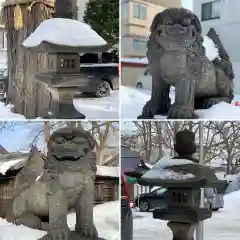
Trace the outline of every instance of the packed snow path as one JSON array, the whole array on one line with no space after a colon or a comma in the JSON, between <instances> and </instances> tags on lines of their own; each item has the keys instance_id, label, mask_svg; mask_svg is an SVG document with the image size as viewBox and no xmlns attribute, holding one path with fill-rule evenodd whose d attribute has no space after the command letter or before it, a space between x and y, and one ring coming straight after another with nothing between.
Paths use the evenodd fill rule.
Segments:
<instances>
[{"instance_id":1,"label":"packed snow path","mask_svg":"<svg viewBox=\"0 0 240 240\"><path fill-rule=\"evenodd\" d=\"M240 201L240 190L227 195L224 197L225 203L225 207L217 212L213 212L212 218L204 221L204 240L239 240L240 232L239 224L240 220L240 211L238 206ZM161 239L170 240L172 239L172 233L167 226L167 222L165 221L154 219L152 217L152 213L141 213L134 210L134 240L147 240L145 239L157 240Z\"/></svg>"}]
</instances>

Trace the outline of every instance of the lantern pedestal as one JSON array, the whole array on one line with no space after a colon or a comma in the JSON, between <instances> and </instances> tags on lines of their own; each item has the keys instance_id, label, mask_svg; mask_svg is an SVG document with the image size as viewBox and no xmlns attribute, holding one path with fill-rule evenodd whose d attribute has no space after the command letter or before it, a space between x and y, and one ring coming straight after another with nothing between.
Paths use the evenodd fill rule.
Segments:
<instances>
[{"instance_id":1,"label":"lantern pedestal","mask_svg":"<svg viewBox=\"0 0 240 240\"><path fill-rule=\"evenodd\" d=\"M76 110L73 103L73 100L77 93L77 88L73 87L74 88L68 87L60 87L58 88L51 86L48 85L47 88L50 92L52 97L52 101L49 110L47 111L46 118L63 119L85 119L85 115L84 115Z\"/></svg>"},{"instance_id":2,"label":"lantern pedestal","mask_svg":"<svg viewBox=\"0 0 240 240\"><path fill-rule=\"evenodd\" d=\"M173 234L173 240L194 240L194 232L196 228L197 224L195 223L187 223L177 222L169 221L167 225L171 230Z\"/></svg>"}]
</instances>

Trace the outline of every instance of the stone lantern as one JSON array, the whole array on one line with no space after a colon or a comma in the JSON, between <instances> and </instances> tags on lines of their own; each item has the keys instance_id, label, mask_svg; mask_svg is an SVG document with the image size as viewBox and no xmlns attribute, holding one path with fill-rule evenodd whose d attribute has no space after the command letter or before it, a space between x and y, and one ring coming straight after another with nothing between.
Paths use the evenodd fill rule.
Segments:
<instances>
[{"instance_id":1,"label":"stone lantern","mask_svg":"<svg viewBox=\"0 0 240 240\"><path fill-rule=\"evenodd\" d=\"M165 207L153 210L153 218L169 221L168 226L171 230L173 234L173 240L194 240L194 232L198 223L212 217L212 211L207 207L200 207L200 198L201 192L200 188L217 188L223 192L225 187L226 181L218 180L214 172L210 167L199 164L186 159L172 159L165 157L153 166L153 168L143 175L139 181L141 185L161 186L167 188L165 199Z\"/></svg>"},{"instance_id":2,"label":"stone lantern","mask_svg":"<svg viewBox=\"0 0 240 240\"><path fill-rule=\"evenodd\" d=\"M73 15L72 11L73 7L71 6L72 2L68 0L64 1L60 1L56 0L54 18L43 21L33 33L23 42L23 46L35 52L42 52L47 53L47 72L42 72L35 75L36 79L39 83L44 84L50 92L52 97L52 102L45 117L49 118L68 119L85 119L84 115L75 109L73 102L74 97L79 93L79 87L85 85L87 76L81 73L80 64L80 54L83 53L100 52L105 51L113 45L108 43L103 39L86 24L72 19Z\"/></svg>"}]
</instances>

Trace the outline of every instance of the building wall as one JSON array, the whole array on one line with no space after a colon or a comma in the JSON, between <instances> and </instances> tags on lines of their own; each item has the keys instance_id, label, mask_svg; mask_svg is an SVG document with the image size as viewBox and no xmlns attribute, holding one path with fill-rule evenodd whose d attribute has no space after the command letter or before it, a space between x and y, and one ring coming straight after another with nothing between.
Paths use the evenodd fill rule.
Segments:
<instances>
[{"instance_id":1,"label":"building wall","mask_svg":"<svg viewBox=\"0 0 240 240\"><path fill-rule=\"evenodd\" d=\"M150 32L149 31L150 26L155 15L166 8L158 4L154 4L146 1L140 0L132 0L128 1L122 0L122 8L121 25L122 47L122 56L129 57L129 56L134 57L141 57L146 55L146 45L148 38ZM134 10L136 6L140 6L146 9L146 19L141 19L134 17Z\"/></svg>"},{"instance_id":2,"label":"building wall","mask_svg":"<svg viewBox=\"0 0 240 240\"><path fill-rule=\"evenodd\" d=\"M240 63L240 50L239 46L240 40L240 16L239 12L240 6L240 0L221 0L220 15L220 19L209 20L207 21L201 21L203 30L203 34L206 35L208 31L213 26L219 34L222 42L223 42L224 46L228 52L230 58L233 63L234 71L236 76L235 79L235 92L240 93L240 69L239 71ZM214 0L193 0L193 12L198 16L200 20L202 20L202 3L208 3Z\"/></svg>"},{"instance_id":3,"label":"building wall","mask_svg":"<svg viewBox=\"0 0 240 240\"><path fill-rule=\"evenodd\" d=\"M121 66L122 66L121 71L121 84L124 85L136 86L136 82L140 74L143 74L146 68L146 66L142 65L132 64L122 63Z\"/></svg>"}]
</instances>

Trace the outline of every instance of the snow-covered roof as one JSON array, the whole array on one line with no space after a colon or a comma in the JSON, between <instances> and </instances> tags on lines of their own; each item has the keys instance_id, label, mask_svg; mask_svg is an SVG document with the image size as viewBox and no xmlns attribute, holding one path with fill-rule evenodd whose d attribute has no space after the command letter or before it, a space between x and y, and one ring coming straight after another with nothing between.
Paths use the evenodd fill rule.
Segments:
<instances>
[{"instance_id":1,"label":"snow-covered roof","mask_svg":"<svg viewBox=\"0 0 240 240\"><path fill-rule=\"evenodd\" d=\"M41 43L46 42L58 45L75 47L100 46L107 44L107 42L101 37L88 25L82 22L75 20L71 19L58 18L54 18L43 21L33 33L23 42L23 46L31 48L32 47L38 47Z\"/></svg>"},{"instance_id":2,"label":"snow-covered roof","mask_svg":"<svg viewBox=\"0 0 240 240\"><path fill-rule=\"evenodd\" d=\"M19 152L17 153L12 153L6 154L2 156L0 156L0 174L4 175L6 174L8 170L15 170L19 169L24 166L29 156L29 153L23 153Z\"/></svg>"},{"instance_id":3,"label":"snow-covered roof","mask_svg":"<svg viewBox=\"0 0 240 240\"><path fill-rule=\"evenodd\" d=\"M119 167L105 166L99 166L98 164L97 169L97 174L98 176L113 177L119 177Z\"/></svg>"}]
</instances>

